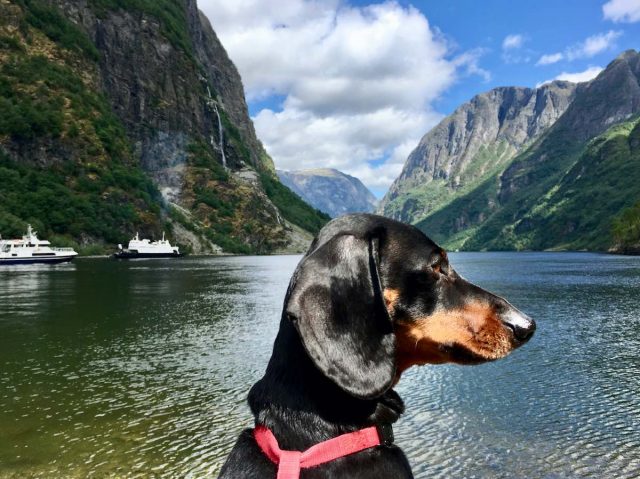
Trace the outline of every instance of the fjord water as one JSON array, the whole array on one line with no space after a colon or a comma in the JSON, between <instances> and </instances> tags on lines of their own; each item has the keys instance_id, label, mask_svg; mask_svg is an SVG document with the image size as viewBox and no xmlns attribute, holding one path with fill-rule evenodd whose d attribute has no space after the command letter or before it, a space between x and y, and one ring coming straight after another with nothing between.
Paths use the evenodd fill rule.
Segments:
<instances>
[{"instance_id":1,"label":"fjord water","mask_svg":"<svg viewBox=\"0 0 640 479\"><path fill-rule=\"evenodd\" d=\"M119 262L103 259L80 259L73 264L54 267L5 267L0 270L0 477L215 477L238 433L253 423L244 399L251 384L260 377L270 355L286 287L299 256L195 258ZM451 253L452 265L467 278L502 295L538 321L538 330L531 342L506 359L477 367L441 366L417 368L406 373L397 387L408 409L395 428L397 442L406 452L418 477L540 478L608 477L625 478L640 477L640 258L576 253Z\"/></svg>"}]
</instances>

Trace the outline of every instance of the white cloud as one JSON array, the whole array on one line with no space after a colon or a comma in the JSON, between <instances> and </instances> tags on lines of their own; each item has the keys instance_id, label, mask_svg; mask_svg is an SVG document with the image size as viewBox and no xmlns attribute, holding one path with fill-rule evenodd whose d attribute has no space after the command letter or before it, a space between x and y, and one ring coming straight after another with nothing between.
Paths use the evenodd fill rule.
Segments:
<instances>
[{"instance_id":1,"label":"white cloud","mask_svg":"<svg viewBox=\"0 0 640 479\"><path fill-rule=\"evenodd\" d=\"M407 112L388 108L375 111L352 115L337 115L321 117L308 110L286 109L280 112L264 109L255 117L254 122L260 137L272 156L279 159L277 166L283 169L301 169L321 166L335 168L357 177L371 188L386 188L400 172L408 154L418 143L421 136L441 119L440 115L432 113ZM384 156L390 157L382 165L374 166L368 162L380 159Z\"/></svg>"},{"instance_id":2,"label":"white cloud","mask_svg":"<svg viewBox=\"0 0 640 479\"><path fill-rule=\"evenodd\" d=\"M519 34L511 34L506 36L502 43L502 47L504 50L515 49L520 48L523 44L525 39L523 35Z\"/></svg>"},{"instance_id":3,"label":"white cloud","mask_svg":"<svg viewBox=\"0 0 640 479\"><path fill-rule=\"evenodd\" d=\"M603 71L603 68L598 66L592 66L581 72L576 72L572 73L564 72L560 74L554 78L540 83L535 86L538 87L544 84L549 83L555 80L567 81L575 83L585 82L590 80L596 77L599 73Z\"/></svg>"},{"instance_id":4,"label":"white cloud","mask_svg":"<svg viewBox=\"0 0 640 479\"><path fill-rule=\"evenodd\" d=\"M537 65L547 65L556 63L560 61L565 57L562 53L555 53L553 54L546 54L541 57L536 64Z\"/></svg>"},{"instance_id":5,"label":"white cloud","mask_svg":"<svg viewBox=\"0 0 640 479\"><path fill-rule=\"evenodd\" d=\"M622 35L622 32L610 30L606 33L598 34L588 37L585 41L567 49L566 54L567 59L572 60L582 58L590 58L602 52L614 48L615 40Z\"/></svg>"},{"instance_id":6,"label":"white cloud","mask_svg":"<svg viewBox=\"0 0 640 479\"><path fill-rule=\"evenodd\" d=\"M596 34L589 37L583 41L565 49L563 53L559 52L551 54L545 54L540 57L536 64L537 66L554 64L562 60L572 61L578 59L587 58L591 58L598 54L611 49L615 48L615 41L622 35L621 31L611 30L605 33Z\"/></svg>"},{"instance_id":7,"label":"white cloud","mask_svg":"<svg viewBox=\"0 0 640 479\"><path fill-rule=\"evenodd\" d=\"M417 9L391 1L363 7L353 7L340 0L279 0L276 4L259 0L199 0L199 6L207 14L226 49L241 73L249 101L267 98L275 94L283 96L282 111L262 110L254 119L257 133L279 169L294 169L323 166L334 167L360 178L368 187L387 187L399 173L406 156L399 162L396 156L409 139L414 147L422 135L440 118L430 105L461 75L470 74L489 79L489 73L477 64L481 52L467 52L451 59L451 46Z\"/></svg>"},{"instance_id":8,"label":"white cloud","mask_svg":"<svg viewBox=\"0 0 640 479\"><path fill-rule=\"evenodd\" d=\"M530 63L533 52L531 49L523 48L523 47L528 38L521 34L510 34L505 37L502 43L502 59L505 63L509 64Z\"/></svg>"},{"instance_id":9,"label":"white cloud","mask_svg":"<svg viewBox=\"0 0 640 479\"><path fill-rule=\"evenodd\" d=\"M592 66L581 72L570 73L564 72L555 77L555 80L560 80L572 82L576 83L585 82L590 80L596 77L604 68L596 66Z\"/></svg>"},{"instance_id":10,"label":"white cloud","mask_svg":"<svg viewBox=\"0 0 640 479\"><path fill-rule=\"evenodd\" d=\"M604 18L611 21L616 22L634 23L640 21L640 0L610 0L602 6Z\"/></svg>"},{"instance_id":11,"label":"white cloud","mask_svg":"<svg viewBox=\"0 0 640 479\"><path fill-rule=\"evenodd\" d=\"M477 49L470 50L458 56L452 60L452 64L459 69L463 71L464 74L469 75L477 75L483 78L484 82L487 82L491 80L491 73L487 70L480 67L479 64L480 58L487 53L487 50L483 48L475 48Z\"/></svg>"}]
</instances>

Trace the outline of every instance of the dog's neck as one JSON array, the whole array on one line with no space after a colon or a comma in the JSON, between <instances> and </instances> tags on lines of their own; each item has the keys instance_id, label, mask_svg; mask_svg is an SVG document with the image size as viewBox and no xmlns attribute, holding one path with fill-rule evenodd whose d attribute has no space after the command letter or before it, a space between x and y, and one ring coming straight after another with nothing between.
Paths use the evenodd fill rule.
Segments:
<instances>
[{"instance_id":1,"label":"dog's neck","mask_svg":"<svg viewBox=\"0 0 640 479\"><path fill-rule=\"evenodd\" d=\"M356 398L347 393L326 377L317 369L307 354L294 327L287 319L283 319L275 343L273 353L264 376L252 388L249 394L249 403L256 420L256 424L264 425L271 429L276 438L282 438L281 449L304 450L313 445L344 433L353 431L376 424L395 422L404 410L403 402L396 392L390 389L378 398L367 400Z\"/></svg>"}]
</instances>

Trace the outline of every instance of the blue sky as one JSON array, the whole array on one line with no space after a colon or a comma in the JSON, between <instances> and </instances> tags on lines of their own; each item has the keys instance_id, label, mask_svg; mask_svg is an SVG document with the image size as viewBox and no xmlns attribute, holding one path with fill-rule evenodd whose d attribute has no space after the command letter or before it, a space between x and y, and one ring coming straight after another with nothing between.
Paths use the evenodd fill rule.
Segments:
<instances>
[{"instance_id":1,"label":"blue sky","mask_svg":"<svg viewBox=\"0 0 640 479\"><path fill-rule=\"evenodd\" d=\"M578 81L591 79L622 50L640 48L640 0L611 0L513 1L499 0L393 1L379 2L328 0L199 0L200 7L206 14L242 76L250 110L259 137L280 169L334 167L360 178L379 197L400 172L406 158L423 134L462 103L479 93L501 85L533 86L557 78Z\"/></svg>"},{"instance_id":2,"label":"blue sky","mask_svg":"<svg viewBox=\"0 0 640 479\"><path fill-rule=\"evenodd\" d=\"M474 95L487 89L505 85L532 86L566 72L582 72L593 66L604 67L619 53L627 49L640 49L640 23L623 23L604 20L602 6L607 2L594 0L518 1L493 0L489 1L454 0L443 2L426 1L416 2L399 2L404 5L412 5L421 10L430 21L463 50L478 48L488 49L480 62L482 67L491 73L491 81L479 82L477 78L467 78L452 87L435 105L444 113L449 113ZM550 65L535 65L541 55L560 52L583 41L592 35L605 34L611 30L622 33L610 46L592 57L572 60L565 59ZM523 35L523 46L518 49L519 61L511 61L503 56L502 43L508 35ZM530 56L530 62L523 61Z\"/></svg>"}]
</instances>

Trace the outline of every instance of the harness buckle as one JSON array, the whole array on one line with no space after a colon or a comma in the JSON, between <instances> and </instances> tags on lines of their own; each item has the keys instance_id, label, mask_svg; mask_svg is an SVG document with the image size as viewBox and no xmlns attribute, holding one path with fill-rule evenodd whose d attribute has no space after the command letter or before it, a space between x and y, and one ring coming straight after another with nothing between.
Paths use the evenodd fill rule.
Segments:
<instances>
[{"instance_id":1,"label":"harness buckle","mask_svg":"<svg viewBox=\"0 0 640 479\"><path fill-rule=\"evenodd\" d=\"M380 424L376 424L376 428L379 436L381 445L385 446L389 446L393 445L394 439L393 427L391 423L382 423Z\"/></svg>"}]
</instances>

